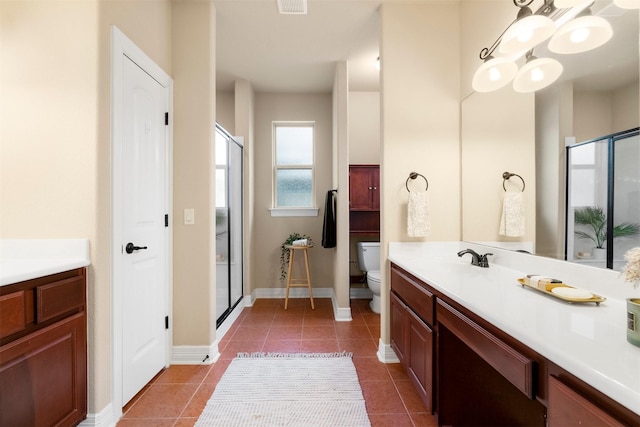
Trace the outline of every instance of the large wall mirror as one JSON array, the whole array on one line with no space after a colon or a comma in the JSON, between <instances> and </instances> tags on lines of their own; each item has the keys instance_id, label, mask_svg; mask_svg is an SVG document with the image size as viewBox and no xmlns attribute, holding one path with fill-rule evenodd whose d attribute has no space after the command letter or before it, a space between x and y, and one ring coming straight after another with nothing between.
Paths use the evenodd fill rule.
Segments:
<instances>
[{"instance_id":1,"label":"large wall mirror","mask_svg":"<svg viewBox=\"0 0 640 427\"><path fill-rule=\"evenodd\" d=\"M565 145L569 136L580 142L636 127L640 124L639 49L639 11L624 10L614 7L611 0L596 0L591 7L593 14L605 17L611 24L615 35L607 44L588 52L570 55L554 54L541 45L535 48L536 56L553 57L562 63L565 71L554 84L535 93L517 94L510 85L492 93L472 93L463 100L461 113L462 165L462 240L530 252L536 255L565 259ZM517 237L501 236L500 225L506 191L522 191L526 231ZM503 172L518 174L507 180L503 180ZM510 22L506 22L504 27L492 29L498 35Z\"/></svg>"}]
</instances>

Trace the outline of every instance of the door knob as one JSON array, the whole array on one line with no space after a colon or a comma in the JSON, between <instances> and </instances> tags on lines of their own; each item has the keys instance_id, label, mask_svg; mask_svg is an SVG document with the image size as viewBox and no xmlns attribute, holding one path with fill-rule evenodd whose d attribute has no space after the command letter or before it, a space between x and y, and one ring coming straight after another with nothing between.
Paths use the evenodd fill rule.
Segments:
<instances>
[{"instance_id":1,"label":"door knob","mask_svg":"<svg viewBox=\"0 0 640 427\"><path fill-rule=\"evenodd\" d=\"M134 252L134 251L147 249L147 246L136 246L132 243L130 242L126 245L125 250L127 254L130 254Z\"/></svg>"}]
</instances>

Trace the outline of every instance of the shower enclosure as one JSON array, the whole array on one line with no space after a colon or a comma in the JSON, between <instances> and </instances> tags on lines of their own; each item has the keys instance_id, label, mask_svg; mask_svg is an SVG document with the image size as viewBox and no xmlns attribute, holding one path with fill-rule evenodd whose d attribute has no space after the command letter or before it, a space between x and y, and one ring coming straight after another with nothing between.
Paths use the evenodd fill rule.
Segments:
<instances>
[{"instance_id":1,"label":"shower enclosure","mask_svg":"<svg viewBox=\"0 0 640 427\"><path fill-rule=\"evenodd\" d=\"M640 150L639 127L630 130L575 144L567 147L567 183L565 253L565 260L616 270L620 270L625 266L624 255L627 250L640 245L640 164Z\"/></svg>"},{"instance_id":2,"label":"shower enclosure","mask_svg":"<svg viewBox=\"0 0 640 427\"><path fill-rule=\"evenodd\" d=\"M216 124L215 145L216 173L215 178L216 202L216 304L217 322L216 327L220 326L233 309L241 301L243 294L243 163L243 146L218 124Z\"/></svg>"}]
</instances>

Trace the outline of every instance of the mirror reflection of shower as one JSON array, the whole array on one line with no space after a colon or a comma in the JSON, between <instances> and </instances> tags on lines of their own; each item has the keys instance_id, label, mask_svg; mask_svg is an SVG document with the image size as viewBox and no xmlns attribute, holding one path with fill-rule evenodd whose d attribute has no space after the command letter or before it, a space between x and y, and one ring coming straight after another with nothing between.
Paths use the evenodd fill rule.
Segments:
<instances>
[{"instance_id":1,"label":"mirror reflection of shower","mask_svg":"<svg viewBox=\"0 0 640 427\"><path fill-rule=\"evenodd\" d=\"M640 167L640 140L638 128L579 143L567 147L567 207L566 230L566 260L617 270L622 270L625 263L624 254L631 248L640 246Z\"/></svg>"}]
</instances>

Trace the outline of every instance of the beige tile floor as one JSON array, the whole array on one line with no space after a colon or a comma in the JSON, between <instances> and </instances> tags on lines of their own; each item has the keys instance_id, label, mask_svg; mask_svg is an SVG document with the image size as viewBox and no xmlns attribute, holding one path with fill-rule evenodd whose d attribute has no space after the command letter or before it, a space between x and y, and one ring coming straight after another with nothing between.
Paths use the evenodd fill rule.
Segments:
<instances>
[{"instance_id":1,"label":"beige tile floor","mask_svg":"<svg viewBox=\"0 0 640 427\"><path fill-rule=\"evenodd\" d=\"M228 365L238 352L326 352L347 351L352 353L371 423L373 427L435 426L435 420L426 410L409 379L399 364L383 364L377 359L376 354L380 331L380 317L368 308L368 300L352 300L352 322L334 322L330 299L315 299L315 310L311 309L308 299L290 299L288 310L284 311L284 299L258 299L252 307L245 308L236 322L221 341L219 347L222 356L213 364L200 366L188 365L174 365L160 373L123 409L124 414L117 427L142 426L193 426Z\"/></svg>"}]
</instances>

